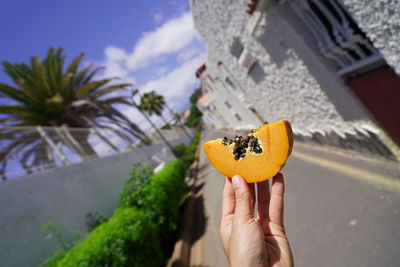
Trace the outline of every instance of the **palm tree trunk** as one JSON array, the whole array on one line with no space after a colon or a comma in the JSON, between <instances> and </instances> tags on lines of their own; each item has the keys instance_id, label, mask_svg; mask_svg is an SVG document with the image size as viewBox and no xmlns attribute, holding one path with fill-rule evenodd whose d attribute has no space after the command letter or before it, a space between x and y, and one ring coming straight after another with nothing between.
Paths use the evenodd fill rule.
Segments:
<instances>
[{"instance_id":1,"label":"palm tree trunk","mask_svg":"<svg viewBox=\"0 0 400 267\"><path fill-rule=\"evenodd\" d=\"M174 157L177 158L175 151L172 146L167 140L165 137L158 128L151 120L144 111L139 108L139 107L135 102L132 95L132 103L135 108L140 112L142 113L142 114L149 123L158 134L165 143L170 150Z\"/></svg>"}]
</instances>

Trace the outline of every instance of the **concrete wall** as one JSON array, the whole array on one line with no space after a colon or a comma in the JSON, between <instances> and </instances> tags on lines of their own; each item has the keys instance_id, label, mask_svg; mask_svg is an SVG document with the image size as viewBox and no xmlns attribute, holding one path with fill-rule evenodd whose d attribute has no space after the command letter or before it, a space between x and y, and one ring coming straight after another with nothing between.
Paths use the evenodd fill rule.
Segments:
<instances>
[{"instance_id":1,"label":"concrete wall","mask_svg":"<svg viewBox=\"0 0 400 267\"><path fill-rule=\"evenodd\" d=\"M389 65L393 67L400 76L400 1L396 0L341 0L350 12L360 28L365 32L374 45L378 49Z\"/></svg>"},{"instance_id":2,"label":"concrete wall","mask_svg":"<svg viewBox=\"0 0 400 267\"><path fill-rule=\"evenodd\" d=\"M87 229L85 223L87 213L96 211L109 216L115 209L124 184L134 163L139 162L146 164L154 163L158 160L167 160L172 159L170 152L164 148L164 144L157 144L152 146L140 148L129 152L102 158L95 159L82 163L45 171L35 174L10 180L0 183L0 266L36 266L50 256L57 247L46 239L41 226L51 220L63 226L65 230L86 233ZM178 140L170 141L173 145L187 140L183 137ZM157 153L157 157L152 156Z\"/></svg>"}]
</instances>

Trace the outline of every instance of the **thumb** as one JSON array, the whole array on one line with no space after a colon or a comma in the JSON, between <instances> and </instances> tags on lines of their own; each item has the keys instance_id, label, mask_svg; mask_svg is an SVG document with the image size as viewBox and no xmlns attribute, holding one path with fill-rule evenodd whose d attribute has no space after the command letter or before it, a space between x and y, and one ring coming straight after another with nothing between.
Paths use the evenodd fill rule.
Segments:
<instances>
[{"instance_id":1,"label":"thumb","mask_svg":"<svg viewBox=\"0 0 400 267\"><path fill-rule=\"evenodd\" d=\"M251 204L252 198L248 184L244 181L242 177L238 175L235 175L232 179L232 183L235 195L235 215L238 215L239 218L250 217L251 217Z\"/></svg>"}]
</instances>

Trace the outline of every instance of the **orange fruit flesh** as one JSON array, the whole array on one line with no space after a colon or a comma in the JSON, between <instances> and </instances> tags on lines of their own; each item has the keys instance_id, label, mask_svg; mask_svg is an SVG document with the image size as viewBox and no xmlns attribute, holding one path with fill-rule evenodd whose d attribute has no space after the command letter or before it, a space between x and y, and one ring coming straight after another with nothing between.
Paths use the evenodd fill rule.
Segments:
<instances>
[{"instance_id":1,"label":"orange fruit flesh","mask_svg":"<svg viewBox=\"0 0 400 267\"><path fill-rule=\"evenodd\" d=\"M252 135L258 139L262 149L262 153L258 154L251 152L247 149L245 157L238 160L234 160L233 150L234 144L228 145L222 144L222 138L210 141L204 143L204 150L209 160L216 169L222 174L230 178L236 175L242 176L245 181L249 183L259 182L270 178L279 172L284 165L291 152L293 141L291 126L288 121L280 121L268 124L262 126L248 135Z\"/></svg>"}]
</instances>

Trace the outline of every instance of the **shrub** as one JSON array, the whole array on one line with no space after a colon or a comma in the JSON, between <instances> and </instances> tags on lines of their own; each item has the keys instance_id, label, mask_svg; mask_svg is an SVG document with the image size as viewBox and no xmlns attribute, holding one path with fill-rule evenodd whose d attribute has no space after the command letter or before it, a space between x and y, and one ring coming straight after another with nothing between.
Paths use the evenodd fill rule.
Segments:
<instances>
[{"instance_id":1,"label":"shrub","mask_svg":"<svg viewBox=\"0 0 400 267\"><path fill-rule=\"evenodd\" d=\"M185 171L184 164L180 159L167 163L161 171L152 176L149 183L130 197L128 202L123 202L123 206L129 205L148 211L151 216L151 219L155 221L163 232L171 232L177 228L177 221L179 217L179 208L186 191L186 187L184 181L184 177Z\"/></svg>"},{"instance_id":2,"label":"shrub","mask_svg":"<svg viewBox=\"0 0 400 267\"><path fill-rule=\"evenodd\" d=\"M202 119L202 114L200 110L199 110L195 104L192 104L190 111L190 114L188 118L186 119L185 124L186 125L189 127L195 128L196 127L199 125Z\"/></svg>"},{"instance_id":3,"label":"shrub","mask_svg":"<svg viewBox=\"0 0 400 267\"><path fill-rule=\"evenodd\" d=\"M185 153L187 148L187 147L184 143L180 143L182 144L179 144L173 147L175 153L177 157L181 158Z\"/></svg>"},{"instance_id":4,"label":"shrub","mask_svg":"<svg viewBox=\"0 0 400 267\"><path fill-rule=\"evenodd\" d=\"M58 252L44 262L42 266L117 266L160 266L165 264L165 251L171 246L180 215L179 211L186 192L186 187L184 182L185 166L184 162L180 159L167 163L159 173L153 174L150 167L143 168L137 163L132 170L121 195L119 207L112 217L98 226L82 240L68 251L64 250Z\"/></svg>"},{"instance_id":5,"label":"shrub","mask_svg":"<svg viewBox=\"0 0 400 267\"><path fill-rule=\"evenodd\" d=\"M98 212L90 212L86 214L86 226L90 232L91 231L94 229L94 228L103 223L109 219L105 215Z\"/></svg>"},{"instance_id":6,"label":"shrub","mask_svg":"<svg viewBox=\"0 0 400 267\"><path fill-rule=\"evenodd\" d=\"M58 250L50 257L41 264L38 266L43 267L55 267L57 266L59 261L64 257L67 252L68 251L62 250Z\"/></svg>"},{"instance_id":7,"label":"shrub","mask_svg":"<svg viewBox=\"0 0 400 267\"><path fill-rule=\"evenodd\" d=\"M120 200L119 205L130 206L134 204L138 194L142 189L145 186L150 182L150 178L153 173L153 169L151 165L146 166L148 167L144 167L139 163L135 163L129 175L129 179L125 183L123 190L120 196Z\"/></svg>"},{"instance_id":8,"label":"shrub","mask_svg":"<svg viewBox=\"0 0 400 267\"><path fill-rule=\"evenodd\" d=\"M196 131L196 132L192 141L190 145L187 147L185 152L183 156L182 157L183 162L184 160L185 166L186 168L192 164L194 160L197 147L200 140L201 135L201 131Z\"/></svg>"},{"instance_id":9,"label":"shrub","mask_svg":"<svg viewBox=\"0 0 400 267\"><path fill-rule=\"evenodd\" d=\"M164 258L158 233L157 225L150 220L148 214L144 211L133 208L119 208L113 216L106 222L96 228L83 240L78 243L59 261L57 266L69 266L73 267L78 266L84 267L88 266L158 266L162 265Z\"/></svg>"}]
</instances>

